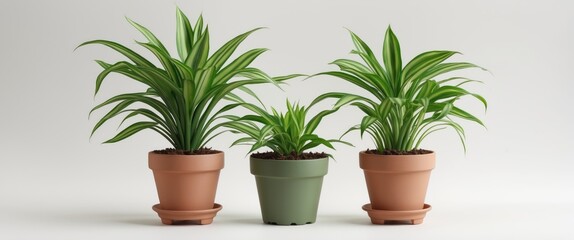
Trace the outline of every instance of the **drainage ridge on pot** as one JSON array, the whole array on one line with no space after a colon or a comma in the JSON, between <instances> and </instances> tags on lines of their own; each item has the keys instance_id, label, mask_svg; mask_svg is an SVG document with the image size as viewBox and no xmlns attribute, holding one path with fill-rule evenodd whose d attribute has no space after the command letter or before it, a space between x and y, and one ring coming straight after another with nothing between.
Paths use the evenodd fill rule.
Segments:
<instances>
[{"instance_id":1,"label":"drainage ridge on pot","mask_svg":"<svg viewBox=\"0 0 574 240\"><path fill-rule=\"evenodd\" d=\"M308 160L281 160L259 159L251 157L250 162L251 173L255 176L259 196L261 211L264 223L282 225L298 225L314 223L316 219L323 179L328 171L328 158Z\"/></svg>"}]
</instances>

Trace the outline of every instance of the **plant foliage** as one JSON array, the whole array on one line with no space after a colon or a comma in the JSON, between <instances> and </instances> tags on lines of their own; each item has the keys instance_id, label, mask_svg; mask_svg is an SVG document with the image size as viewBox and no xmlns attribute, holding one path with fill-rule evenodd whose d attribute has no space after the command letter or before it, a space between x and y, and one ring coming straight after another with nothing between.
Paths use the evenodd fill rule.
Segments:
<instances>
[{"instance_id":1,"label":"plant foliage","mask_svg":"<svg viewBox=\"0 0 574 240\"><path fill-rule=\"evenodd\" d=\"M95 94L97 94L104 79L111 73L117 73L148 86L147 91L121 94L113 97L94 107L90 113L103 107L113 105L112 109L95 124L92 134L110 119L125 114L122 122L137 116L144 116L146 121L138 121L125 128L104 143L113 143L123 140L144 129L150 129L160 134L172 144L176 149L193 151L201 148L214 137L222 133L217 131L221 124L216 124L221 118L221 114L238 106L240 104L232 104L221 107L217 103L234 95L233 90L240 90L253 95L255 94L245 86L251 84L272 83L276 84L295 76L270 77L261 70L248 66L267 49L261 48L252 49L233 59L231 57L241 43L251 34L260 28L254 29L237 36L210 54L210 38L208 26L204 24L202 16L192 25L185 14L178 8L176 14L177 27L176 34L177 51L179 58L173 58L159 39L146 28L128 18L129 22L146 37L147 41L136 43L153 54L162 66L158 66L134 51L116 42L105 40L96 40L85 42L79 46L98 44L108 47L122 54L127 60L111 64L99 60L95 61L104 69L96 78ZM144 106L136 108L134 104Z\"/></svg>"},{"instance_id":2,"label":"plant foliage","mask_svg":"<svg viewBox=\"0 0 574 240\"><path fill-rule=\"evenodd\" d=\"M365 114L360 123L347 131L359 130L362 137L365 131L371 136L379 153L385 150L408 151L419 148L421 141L431 133L449 127L453 128L459 136L463 146L466 152L464 128L454 120L458 118L468 120L484 126L478 118L455 105L461 97L470 96L480 100L486 109L488 103L482 96L468 91L463 88L465 84L478 81L460 77L453 77L437 80L442 75L458 70L470 68L481 68L476 65L466 62L444 62L449 58L458 53L453 51L429 51L420 54L403 66L399 41L389 26L383 44L381 63L377 58L369 46L358 36L350 31L351 38L356 48L351 53L359 56L363 62L347 59L338 59L331 63L340 67L340 71L323 72L316 75L327 75L336 77L351 83L367 91L372 97L367 97L341 92L331 92L319 96L317 100L332 98L338 99L335 108L349 103L358 108Z\"/></svg>"},{"instance_id":3,"label":"plant foliage","mask_svg":"<svg viewBox=\"0 0 574 240\"><path fill-rule=\"evenodd\" d=\"M291 155L300 156L303 152L321 145L334 149L332 143L337 142L352 145L350 143L335 139L325 139L319 136L314 133L324 117L337 111L339 107L328 110L324 110L313 116L307 121L307 116L312 105L308 107L301 106L297 103L293 104L288 101L286 102L287 110L284 114L278 111L272 107L270 112L263 108L250 103L242 102L242 106L255 113L241 117L227 116L234 121L226 122L226 127L230 128L235 133L241 133L247 136L238 139L231 145L251 145L250 153L263 147L268 147L273 151L283 156Z\"/></svg>"}]
</instances>

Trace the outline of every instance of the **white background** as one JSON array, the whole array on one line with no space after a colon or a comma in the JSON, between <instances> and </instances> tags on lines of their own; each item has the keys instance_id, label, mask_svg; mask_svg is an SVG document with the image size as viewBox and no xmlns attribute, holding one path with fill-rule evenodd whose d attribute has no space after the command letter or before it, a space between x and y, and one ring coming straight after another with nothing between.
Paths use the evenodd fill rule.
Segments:
<instances>
[{"instance_id":1,"label":"white background","mask_svg":"<svg viewBox=\"0 0 574 240\"><path fill-rule=\"evenodd\" d=\"M574 51L574 6L568 1L309 1L99 1L0 1L0 239L226 239L308 239L570 239L574 238L574 188L573 161L568 152L573 147L572 70ZM380 53L385 29L390 24L401 42L404 63L422 51L438 49L456 50L465 53L453 60L469 61L489 69L491 73L474 70L461 73L486 83L470 87L490 101L486 115L476 101L463 101L463 106L485 120L488 129L465 122L468 139L468 153L464 153L454 132L447 130L428 137L423 147L437 151L437 166L432 176L426 201L434 207L422 225L373 226L360 206L368 201L362 173L358 166L358 151L373 147L368 138L362 140L355 134L347 137L356 147L339 146L325 179L317 222L311 225L292 227L268 226L261 222L254 180L249 171L245 147L227 148L236 136L224 135L209 145L226 152L226 165L222 172L217 199L224 207L211 226L163 226L151 208L157 199L151 171L147 167L147 151L168 147L167 142L152 132L143 132L126 141L111 145L99 144L115 134L118 121L113 121L89 140L90 129L103 111L88 119L88 111L96 104L117 93L142 90L142 86L117 76L110 77L104 84L100 95L93 99L94 81L100 69L91 59L100 59L112 62L123 58L101 45L72 50L82 42L94 39L110 39L140 50L133 41L145 39L123 19L128 16L152 30L175 55L175 8L177 4L193 20L202 12L211 30L212 46L219 46L233 36L259 26L269 27L247 38L241 50L264 46L272 50L252 64L274 75L297 73L311 74L336 68L328 63L338 58L347 58L353 46L345 26L363 37L376 53ZM296 78L283 92L268 85L254 88L268 105L282 108L286 97L308 104L311 99L326 91L362 92L338 79L319 77L305 82ZM357 109L347 108L325 119L318 132L326 137L337 137L348 127L359 122L361 117Z\"/></svg>"}]
</instances>

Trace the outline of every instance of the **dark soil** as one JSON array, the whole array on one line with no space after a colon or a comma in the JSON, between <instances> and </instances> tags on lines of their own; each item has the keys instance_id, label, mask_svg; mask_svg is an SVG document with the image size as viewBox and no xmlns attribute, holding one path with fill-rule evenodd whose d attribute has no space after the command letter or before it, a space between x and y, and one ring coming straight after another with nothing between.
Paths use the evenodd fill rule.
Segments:
<instances>
[{"instance_id":1,"label":"dark soil","mask_svg":"<svg viewBox=\"0 0 574 240\"><path fill-rule=\"evenodd\" d=\"M328 154L327 154L323 152L319 153L320 152L309 152L303 153L299 155L294 152L290 154L286 155L282 155L274 152L268 151L270 152L263 152L261 153L259 152L251 154L251 157L260 159L279 160L302 160L319 159L328 157Z\"/></svg>"},{"instance_id":2,"label":"dark soil","mask_svg":"<svg viewBox=\"0 0 574 240\"><path fill-rule=\"evenodd\" d=\"M373 149L368 149L367 148L366 153L370 154L387 155L413 155L428 154L433 152L433 151L422 149L416 149L408 151L389 150L385 150L382 152L377 151L379 150Z\"/></svg>"},{"instance_id":3,"label":"dark soil","mask_svg":"<svg viewBox=\"0 0 574 240\"><path fill-rule=\"evenodd\" d=\"M210 149L212 148L201 148L197 150L193 151L182 150L178 149L171 148L167 148L163 150L155 150L152 152L159 154L178 155L199 155L214 154L219 153L222 151L214 150Z\"/></svg>"}]
</instances>

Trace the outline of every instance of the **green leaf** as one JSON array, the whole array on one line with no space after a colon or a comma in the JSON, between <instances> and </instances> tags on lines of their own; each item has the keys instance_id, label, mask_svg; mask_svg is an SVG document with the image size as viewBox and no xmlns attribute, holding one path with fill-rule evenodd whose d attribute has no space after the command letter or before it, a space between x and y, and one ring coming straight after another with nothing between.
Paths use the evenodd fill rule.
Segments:
<instances>
[{"instance_id":1,"label":"green leaf","mask_svg":"<svg viewBox=\"0 0 574 240\"><path fill-rule=\"evenodd\" d=\"M386 96L392 96L392 90L389 85L381 84L379 89L369 84L374 82L368 79L364 79L358 78L352 75L342 72L330 71L332 72L322 72L313 76L320 75L327 75L337 77L341 79L345 80L367 91L372 94L377 98L382 99Z\"/></svg>"},{"instance_id":2,"label":"green leaf","mask_svg":"<svg viewBox=\"0 0 574 240\"><path fill-rule=\"evenodd\" d=\"M257 95L257 94L250 89L244 86L240 86L239 88L238 86L238 89L246 93L254 98L262 105L264 105L260 98Z\"/></svg>"},{"instance_id":3,"label":"green leaf","mask_svg":"<svg viewBox=\"0 0 574 240\"><path fill-rule=\"evenodd\" d=\"M198 39L202 38L199 36L202 35L203 31L204 22L203 21L203 17L201 14L198 18L194 27L194 40L197 41L193 43L195 43L201 41Z\"/></svg>"},{"instance_id":4,"label":"green leaf","mask_svg":"<svg viewBox=\"0 0 574 240\"><path fill-rule=\"evenodd\" d=\"M170 55L169 54L167 50L161 42L157 39L155 35L146 28L126 17L126 20L139 31L143 34L150 43L151 44L155 46L164 54Z\"/></svg>"},{"instance_id":5,"label":"green leaf","mask_svg":"<svg viewBox=\"0 0 574 240\"><path fill-rule=\"evenodd\" d=\"M110 119L116 116L120 113L127 107L135 102L135 100L126 100L122 101L118 104L97 122L92 130L90 137L94 134L97 129Z\"/></svg>"},{"instance_id":6,"label":"green leaf","mask_svg":"<svg viewBox=\"0 0 574 240\"><path fill-rule=\"evenodd\" d=\"M119 72L124 69L126 68L127 62L119 62L113 65L104 65L106 66L104 70L99 74L98 75L96 79L96 84L94 96L98 93L100 88L103 81L110 73L115 72ZM105 64L104 63L100 61L97 62L101 65Z\"/></svg>"},{"instance_id":7,"label":"green leaf","mask_svg":"<svg viewBox=\"0 0 574 240\"><path fill-rule=\"evenodd\" d=\"M471 68L478 68L483 70L487 70L483 68L471 63L461 62L453 62L451 63L444 63L438 64L430 69L425 73L425 77L426 79L430 79L440 75L448 73L453 71Z\"/></svg>"},{"instance_id":8,"label":"green leaf","mask_svg":"<svg viewBox=\"0 0 574 240\"><path fill-rule=\"evenodd\" d=\"M258 139L260 135L258 129L251 126L247 124L240 122L230 122L226 124L226 127L233 129L245 134L254 139Z\"/></svg>"},{"instance_id":9,"label":"green leaf","mask_svg":"<svg viewBox=\"0 0 574 240\"><path fill-rule=\"evenodd\" d=\"M457 53L453 51L429 51L418 55L407 64L403 70L402 75L402 85L411 84L421 77L428 70L434 67L438 64L444 61L449 58L453 55ZM415 86L417 84L412 84Z\"/></svg>"},{"instance_id":10,"label":"green leaf","mask_svg":"<svg viewBox=\"0 0 574 240\"><path fill-rule=\"evenodd\" d=\"M256 28L240 35L232 39L226 43L213 54L209 59L206 64L207 66L211 66L215 67L216 71L219 71L224 64L235 51L240 44L252 33L263 28Z\"/></svg>"},{"instance_id":11,"label":"green leaf","mask_svg":"<svg viewBox=\"0 0 574 240\"><path fill-rule=\"evenodd\" d=\"M175 83L178 78L179 80L179 76L176 69L171 60L171 57L165 53L160 49L156 46L151 44L138 42L138 44L146 48L156 56L161 63L164 68L169 76L169 80Z\"/></svg>"},{"instance_id":12,"label":"green leaf","mask_svg":"<svg viewBox=\"0 0 574 240\"><path fill-rule=\"evenodd\" d=\"M438 100L451 98L456 97L461 97L466 95L470 95L474 97L483 103L484 107L487 108L487 101L481 96L480 95L471 93L466 90L456 86L442 86L435 90L430 96L430 101L434 102Z\"/></svg>"},{"instance_id":13,"label":"green leaf","mask_svg":"<svg viewBox=\"0 0 574 240\"><path fill-rule=\"evenodd\" d=\"M166 129L170 129L166 122L159 116L154 112L148 109L142 108L138 108L140 109L129 109L121 111L123 112L129 112L129 114L121 121L119 125L121 126L127 120L131 118L139 115L144 116L157 123Z\"/></svg>"},{"instance_id":14,"label":"green leaf","mask_svg":"<svg viewBox=\"0 0 574 240\"><path fill-rule=\"evenodd\" d=\"M350 95L341 96L334 106L334 108L338 108L343 106L347 104L352 102L364 100L365 98L361 96L348 94Z\"/></svg>"},{"instance_id":15,"label":"green leaf","mask_svg":"<svg viewBox=\"0 0 574 240\"><path fill-rule=\"evenodd\" d=\"M200 35L197 41L194 45L191 51L185 60L185 64L189 66L194 70L197 70L203 67L207 59L209 52L209 32L207 27L205 31L202 35ZM201 30L196 28L195 31L196 35Z\"/></svg>"},{"instance_id":16,"label":"green leaf","mask_svg":"<svg viewBox=\"0 0 574 240\"><path fill-rule=\"evenodd\" d=\"M196 86L195 93L196 103L198 103L211 89L215 72L215 69L212 67L208 68L199 70L196 74L195 81ZM188 105L190 107L194 105Z\"/></svg>"},{"instance_id":17,"label":"green leaf","mask_svg":"<svg viewBox=\"0 0 574 240\"><path fill-rule=\"evenodd\" d=\"M138 122L131 125L123 130L115 136L103 143L113 143L118 142L127 138L140 131L145 129L149 129L154 127L158 124L154 122Z\"/></svg>"},{"instance_id":18,"label":"green leaf","mask_svg":"<svg viewBox=\"0 0 574 240\"><path fill-rule=\"evenodd\" d=\"M435 118L433 118L434 121L439 120L445 117L449 114L453 107L453 104L451 103L446 103L441 111L439 112L438 113Z\"/></svg>"},{"instance_id":19,"label":"green leaf","mask_svg":"<svg viewBox=\"0 0 574 240\"><path fill-rule=\"evenodd\" d=\"M372 105L377 105L373 101L367 98L357 95L340 92L330 92L321 95L315 98L310 105L311 106L312 106L325 99L331 98L338 99L338 104L335 105L339 107L352 102L356 102L360 101L365 102ZM340 99L345 99L343 100Z\"/></svg>"},{"instance_id":20,"label":"green leaf","mask_svg":"<svg viewBox=\"0 0 574 240\"><path fill-rule=\"evenodd\" d=\"M399 41L393 32L390 26L389 26L385 35L383 46L383 61L386 69L391 79L399 79L401 73L402 67L402 63L400 47Z\"/></svg>"},{"instance_id":21,"label":"green leaf","mask_svg":"<svg viewBox=\"0 0 574 240\"><path fill-rule=\"evenodd\" d=\"M307 134L313 133L319 125L322 120L325 116L329 115L337 111L338 111L339 108L333 108L335 109L328 110L324 110L319 113L309 120L309 121L306 125L306 127L304 133Z\"/></svg>"},{"instance_id":22,"label":"green leaf","mask_svg":"<svg viewBox=\"0 0 574 240\"><path fill-rule=\"evenodd\" d=\"M469 94L469 92L461 88L453 86L443 86L438 88L433 92L431 94L429 97L431 102L434 102L438 100L451 98L454 97L458 97L463 96Z\"/></svg>"},{"instance_id":23,"label":"green leaf","mask_svg":"<svg viewBox=\"0 0 574 240\"><path fill-rule=\"evenodd\" d=\"M130 49L122 45L115 42L104 40L91 40L93 41L88 41L83 43L76 48L78 48L87 45L96 44L100 44L108 47L122 54L132 61L136 64L141 66L154 67L155 67L153 64L143 57Z\"/></svg>"},{"instance_id":24,"label":"green leaf","mask_svg":"<svg viewBox=\"0 0 574 240\"><path fill-rule=\"evenodd\" d=\"M339 108L335 108L328 110L324 110L315 115L307 123L306 120L309 108L286 101L287 112L283 113L279 112L272 107L270 113L263 108L244 102L240 104L257 115L247 115L237 119L233 119L229 122L225 123L224 126L233 130L237 133L248 135L235 142L240 143L254 143L250 151L251 152L264 146L268 147L279 154L288 154L293 153L300 154L304 151L320 145L326 146L330 148L334 148L331 142L338 142L341 140L326 140L313 133L321 121L324 117L335 112Z\"/></svg>"},{"instance_id":25,"label":"green leaf","mask_svg":"<svg viewBox=\"0 0 574 240\"><path fill-rule=\"evenodd\" d=\"M457 107L454 107L454 105L450 112L451 114L451 115L465 119L471 121L475 122L481 125L481 126L485 126L483 122L479 119L473 115Z\"/></svg>"},{"instance_id":26,"label":"green leaf","mask_svg":"<svg viewBox=\"0 0 574 240\"><path fill-rule=\"evenodd\" d=\"M361 122L360 127L360 133L361 137L362 137L364 133L371 125L372 124L377 121L377 118L369 116L364 116Z\"/></svg>"},{"instance_id":27,"label":"green leaf","mask_svg":"<svg viewBox=\"0 0 574 240\"><path fill-rule=\"evenodd\" d=\"M347 59L338 59L329 64L334 64L338 66L342 71L346 71L356 75L363 75L367 74L372 73L372 70L360 63L356 61Z\"/></svg>"},{"instance_id":28,"label":"green leaf","mask_svg":"<svg viewBox=\"0 0 574 240\"><path fill-rule=\"evenodd\" d=\"M86 42L80 45L100 44L111 48L124 56L127 60L110 64L100 60L96 61L103 69L96 79L96 93L100 90L103 80L111 73L117 73L144 84L145 92L120 94L112 97L96 105L90 113L106 106L113 106L94 126L93 132L110 119L126 113L120 125L136 116L146 117L149 122L139 122L127 127L107 142L120 141L147 127L163 136L177 149L192 151L201 148L212 139L229 130L218 131L221 127L230 126L231 130L238 132L242 129L250 133L256 141L254 148L266 146L278 150L284 149L266 143L277 142L286 145L286 140L296 138L303 128L304 108L295 107L292 114L286 114L292 119L285 128L288 135L277 134L272 136L272 128L280 121L271 115L265 115L263 120L272 124L261 127L250 121L256 119L248 117L243 119L223 113L240 106L255 110L256 115L266 110L256 110L252 104L245 103L234 91L239 89L260 102L256 93L247 87L252 84L272 83L277 86L289 79L303 75L297 74L272 77L260 70L249 66L256 58L266 50L261 48L248 51L233 60L231 57L239 46L255 29L244 33L227 42L210 57L210 37L208 27L204 25L202 15L194 24L194 29L182 10L176 9L176 43L180 60L171 57L165 47L153 33L143 26L128 19L131 24L145 36L148 42L139 44L151 52L162 64L161 68L156 67L152 62L130 49L118 43L105 40L95 40ZM132 103L142 107L135 109L127 109ZM221 104L221 100L232 101L229 105Z\"/></svg>"},{"instance_id":29,"label":"green leaf","mask_svg":"<svg viewBox=\"0 0 574 240\"><path fill-rule=\"evenodd\" d=\"M178 53L181 60L183 62L186 60L192 48L193 40L194 33L190 23L186 15L178 8L176 10L176 23L177 21L176 30L176 41Z\"/></svg>"},{"instance_id":30,"label":"green leaf","mask_svg":"<svg viewBox=\"0 0 574 240\"><path fill-rule=\"evenodd\" d=\"M194 77L193 76L193 70L188 66L178 60L171 58L173 59L170 59L173 66L177 73L178 78L174 79L178 87L179 86L183 86L183 82L189 80L189 81L193 81Z\"/></svg>"},{"instance_id":31,"label":"green leaf","mask_svg":"<svg viewBox=\"0 0 574 240\"><path fill-rule=\"evenodd\" d=\"M355 61L346 59L338 59L331 63L337 65L343 72L348 73L356 79L346 79L350 77L345 75L338 72L327 74L325 75L330 75L345 79L348 81L370 92L376 97L382 100L386 97L392 95L392 85L386 80L387 79L372 73L372 71L363 65Z\"/></svg>"},{"instance_id":32,"label":"green leaf","mask_svg":"<svg viewBox=\"0 0 574 240\"><path fill-rule=\"evenodd\" d=\"M238 139L231 144L230 147L237 145L250 145L254 143L254 139L250 137L243 137Z\"/></svg>"},{"instance_id":33,"label":"green leaf","mask_svg":"<svg viewBox=\"0 0 574 240\"><path fill-rule=\"evenodd\" d=\"M253 49L243 54L239 57L226 66L221 69L217 74L214 81L215 84L218 84L226 82L240 72L246 67L260 55L269 49L259 48L257 49Z\"/></svg>"},{"instance_id":34,"label":"green leaf","mask_svg":"<svg viewBox=\"0 0 574 240\"><path fill-rule=\"evenodd\" d=\"M351 31L349 31L354 44L355 44L357 51L363 60L368 64L372 71L376 73L380 76L382 76L386 74L382 67L377 60L375 56L370 48L361 38Z\"/></svg>"},{"instance_id":35,"label":"green leaf","mask_svg":"<svg viewBox=\"0 0 574 240\"><path fill-rule=\"evenodd\" d=\"M470 63L462 62L443 62L458 52L450 51L429 51L418 55L406 64L403 69L400 44L392 29L388 27L382 47L382 62L378 61L370 47L360 38L351 31L351 37L356 49L351 51L362 59L365 64L347 59L338 59L331 63L338 66L340 71L323 72L312 76L321 75L327 75L339 78L363 89L376 98L365 98L363 94L351 94L343 92L333 92L322 94L313 101L310 106L324 99L333 98L338 100L334 107L338 107L349 104L358 108L364 113L361 123L348 129L341 137L352 131L360 130L361 136L366 132L370 135L379 151L389 149L407 151L419 146L421 142L427 135L444 127L451 127L456 130L465 148L464 137L464 131L460 125L452 121L450 117L458 117L484 125L481 121L473 115L455 106L455 102L464 96L469 95L479 100L487 107L487 102L481 95L465 90L462 85L476 81L460 77L454 77L437 82L432 78L459 70L471 68L482 68ZM457 84L451 84L456 80L462 80Z\"/></svg>"},{"instance_id":36,"label":"green leaf","mask_svg":"<svg viewBox=\"0 0 574 240\"><path fill-rule=\"evenodd\" d=\"M289 75L279 76L275 77L271 77L271 80L279 84L284 83L284 81L292 79L298 77L305 76L307 75L301 74L291 74Z\"/></svg>"},{"instance_id":37,"label":"green leaf","mask_svg":"<svg viewBox=\"0 0 574 240\"><path fill-rule=\"evenodd\" d=\"M127 100L130 100L138 98L136 97L141 97L145 96L145 93L126 93L128 94L123 94L115 96L99 104L90 111L89 113L91 116L91 113L100 108L116 102Z\"/></svg>"},{"instance_id":38,"label":"green leaf","mask_svg":"<svg viewBox=\"0 0 574 240\"><path fill-rule=\"evenodd\" d=\"M326 140L333 143L339 143L344 144L348 146L354 147L355 146L351 143L346 141L344 141L337 139L328 139L330 140Z\"/></svg>"}]
</instances>

